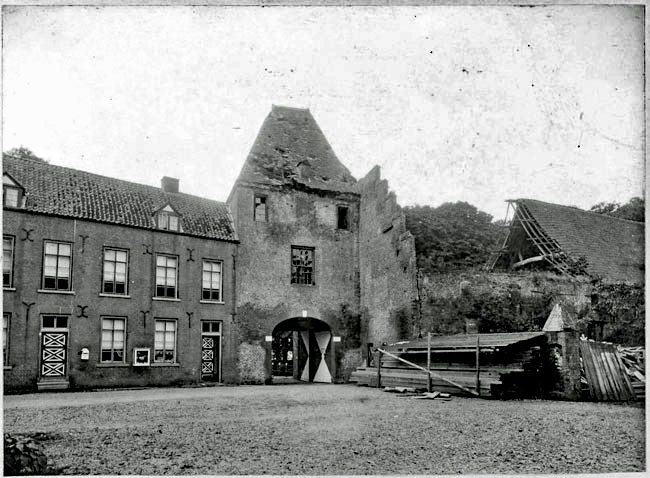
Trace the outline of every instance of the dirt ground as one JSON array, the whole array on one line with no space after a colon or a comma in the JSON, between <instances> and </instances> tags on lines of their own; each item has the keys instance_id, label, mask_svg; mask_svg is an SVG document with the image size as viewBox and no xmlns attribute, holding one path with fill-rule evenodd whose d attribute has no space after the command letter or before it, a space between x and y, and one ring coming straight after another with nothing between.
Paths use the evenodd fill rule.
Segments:
<instances>
[{"instance_id":1,"label":"dirt ground","mask_svg":"<svg viewBox=\"0 0 650 478\"><path fill-rule=\"evenodd\" d=\"M43 445L53 471L59 474L218 475L241 474L348 474L603 473L645 471L645 409L640 405L546 401L495 401L455 397L448 401L418 399L352 385L299 385L253 386L22 395L4 397L4 433L31 435Z\"/></svg>"}]
</instances>

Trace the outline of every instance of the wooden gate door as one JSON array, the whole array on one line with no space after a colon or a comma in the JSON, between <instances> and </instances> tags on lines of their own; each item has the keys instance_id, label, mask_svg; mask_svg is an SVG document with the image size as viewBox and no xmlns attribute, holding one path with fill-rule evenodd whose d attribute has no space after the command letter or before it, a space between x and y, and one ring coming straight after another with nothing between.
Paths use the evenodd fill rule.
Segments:
<instances>
[{"instance_id":1,"label":"wooden gate door","mask_svg":"<svg viewBox=\"0 0 650 478\"><path fill-rule=\"evenodd\" d=\"M316 371L313 377L313 382L332 383L332 378L327 363L326 354L331 338L331 333L328 331L322 331L320 332L314 332L314 336L317 349L312 352Z\"/></svg>"},{"instance_id":2,"label":"wooden gate door","mask_svg":"<svg viewBox=\"0 0 650 478\"><path fill-rule=\"evenodd\" d=\"M201 350L201 379L205 381L211 381L216 382L220 381L220 326L221 322L202 322Z\"/></svg>"},{"instance_id":3,"label":"wooden gate door","mask_svg":"<svg viewBox=\"0 0 650 478\"><path fill-rule=\"evenodd\" d=\"M68 332L58 332L46 331L42 332L41 351L41 377L58 378L65 378L67 371L67 354Z\"/></svg>"}]
</instances>

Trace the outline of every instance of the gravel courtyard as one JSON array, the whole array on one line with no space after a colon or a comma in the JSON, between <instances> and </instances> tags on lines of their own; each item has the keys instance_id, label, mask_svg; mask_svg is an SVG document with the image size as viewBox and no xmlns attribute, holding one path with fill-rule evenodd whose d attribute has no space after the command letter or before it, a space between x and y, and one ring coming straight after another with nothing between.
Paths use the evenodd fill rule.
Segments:
<instances>
[{"instance_id":1,"label":"gravel courtyard","mask_svg":"<svg viewBox=\"0 0 650 478\"><path fill-rule=\"evenodd\" d=\"M422 400L352 385L301 385L252 386L21 395L4 397L4 433L32 436L44 446L50 465L57 474L148 475L223 474L421 474L642 472L645 468L645 409L639 405L542 401L493 401L455 397L448 401Z\"/></svg>"}]
</instances>

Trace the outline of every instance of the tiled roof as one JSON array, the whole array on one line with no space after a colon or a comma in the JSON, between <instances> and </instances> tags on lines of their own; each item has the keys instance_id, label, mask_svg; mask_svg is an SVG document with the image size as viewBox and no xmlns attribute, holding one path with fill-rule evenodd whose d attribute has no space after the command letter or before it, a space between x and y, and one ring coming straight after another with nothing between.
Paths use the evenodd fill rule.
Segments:
<instances>
[{"instance_id":1,"label":"tiled roof","mask_svg":"<svg viewBox=\"0 0 650 478\"><path fill-rule=\"evenodd\" d=\"M329 190L345 192L355 192L356 181L347 168L340 162L309 110L277 106L273 106L271 111L264 121L238 178L238 182L249 182L276 185L291 183L299 183L314 189Z\"/></svg>"},{"instance_id":2,"label":"tiled roof","mask_svg":"<svg viewBox=\"0 0 650 478\"><path fill-rule=\"evenodd\" d=\"M586 259L588 274L605 280L640 283L644 281L644 223L631 221L586 211L575 208L528 199L519 199L515 201L518 207L524 206L548 237L556 241L564 252L573 260Z\"/></svg>"},{"instance_id":3,"label":"tiled roof","mask_svg":"<svg viewBox=\"0 0 650 478\"><path fill-rule=\"evenodd\" d=\"M206 238L229 241L237 241L232 217L228 206L223 203L181 193L168 193L158 188L89 173L26 158L17 158L4 154L3 159L3 172L7 173L24 187L26 195L25 211L84 219L154 230L153 213L168 204L181 216L183 233Z\"/></svg>"}]
</instances>

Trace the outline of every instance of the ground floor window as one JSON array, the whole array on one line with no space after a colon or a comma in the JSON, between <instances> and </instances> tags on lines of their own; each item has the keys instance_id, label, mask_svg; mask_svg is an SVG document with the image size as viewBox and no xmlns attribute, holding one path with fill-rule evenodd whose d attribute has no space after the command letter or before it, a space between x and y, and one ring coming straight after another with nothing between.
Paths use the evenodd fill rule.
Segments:
<instances>
[{"instance_id":1,"label":"ground floor window","mask_svg":"<svg viewBox=\"0 0 650 478\"><path fill-rule=\"evenodd\" d=\"M126 329L126 318L102 318L101 363L125 363Z\"/></svg>"},{"instance_id":2,"label":"ground floor window","mask_svg":"<svg viewBox=\"0 0 650 478\"><path fill-rule=\"evenodd\" d=\"M9 339L8 341L9 331L10 313L3 313L3 333L2 337L3 347L3 365L6 366L8 362L8 349Z\"/></svg>"},{"instance_id":3,"label":"ground floor window","mask_svg":"<svg viewBox=\"0 0 650 478\"><path fill-rule=\"evenodd\" d=\"M168 320L156 319L155 324L154 363L174 363L176 360L176 329L177 325L176 320Z\"/></svg>"}]
</instances>

